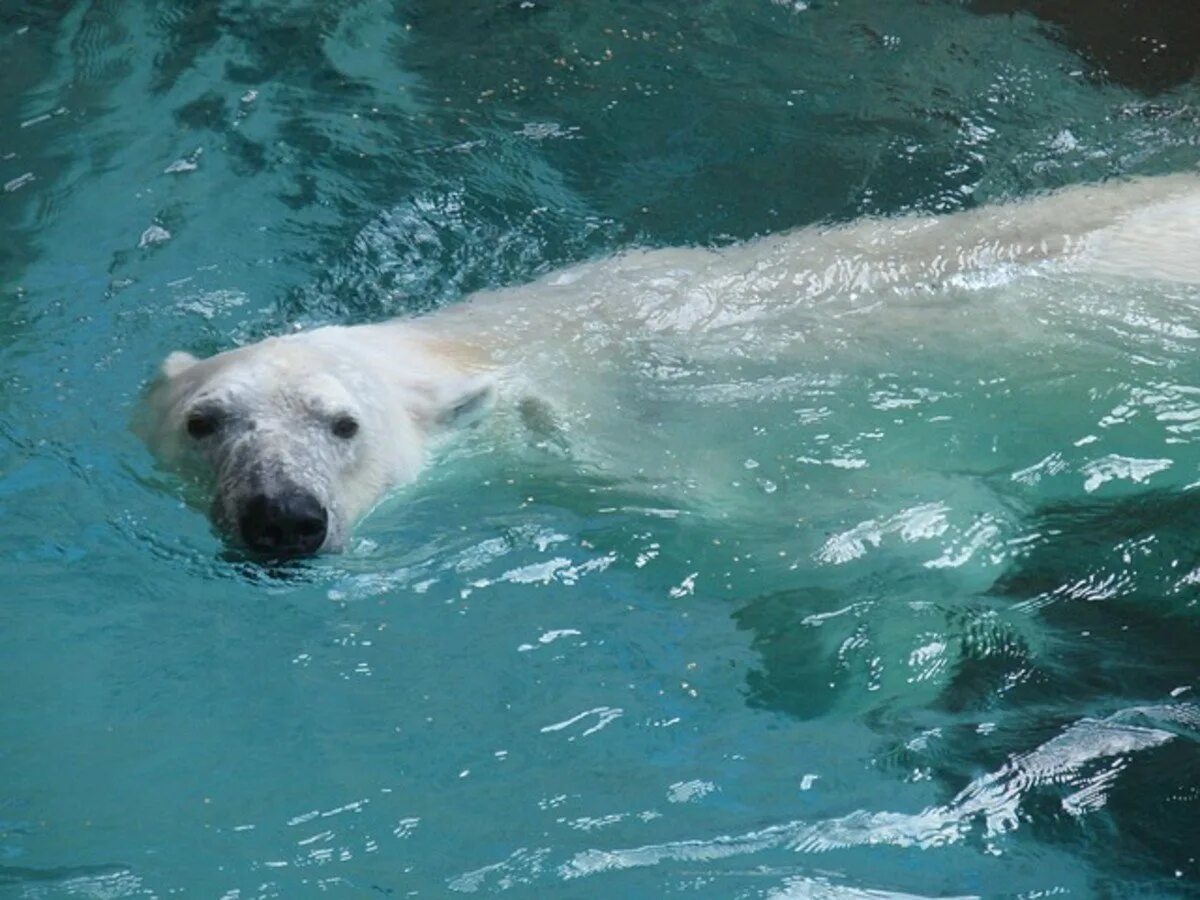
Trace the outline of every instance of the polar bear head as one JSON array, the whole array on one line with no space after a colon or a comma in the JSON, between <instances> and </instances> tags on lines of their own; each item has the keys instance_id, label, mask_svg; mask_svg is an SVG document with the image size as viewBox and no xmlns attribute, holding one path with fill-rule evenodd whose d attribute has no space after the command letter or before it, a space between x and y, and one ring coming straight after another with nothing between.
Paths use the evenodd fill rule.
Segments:
<instances>
[{"instance_id":1,"label":"polar bear head","mask_svg":"<svg viewBox=\"0 0 1200 900\"><path fill-rule=\"evenodd\" d=\"M350 527L389 489L412 481L421 469L430 440L439 433L474 420L489 406L495 390L490 377L462 369L420 341L406 340L393 330L383 336L384 325L326 329L265 340L202 360L182 351L169 355L148 392L137 429L163 463L201 477L214 487L213 517L217 525L252 551L275 557L305 555L342 546Z\"/></svg>"}]
</instances>

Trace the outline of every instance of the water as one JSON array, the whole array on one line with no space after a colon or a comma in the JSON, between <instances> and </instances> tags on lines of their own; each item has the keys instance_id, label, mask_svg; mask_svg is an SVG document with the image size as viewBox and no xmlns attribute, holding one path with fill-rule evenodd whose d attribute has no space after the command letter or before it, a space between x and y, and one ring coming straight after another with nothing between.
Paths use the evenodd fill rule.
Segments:
<instances>
[{"instance_id":1,"label":"water","mask_svg":"<svg viewBox=\"0 0 1200 900\"><path fill-rule=\"evenodd\" d=\"M663 358L645 398L724 482L722 505L692 505L556 455L466 441L360 528L347 554L268 571L232 556L125 427L145 378L172 348L208 352L297 324L367 321L434 307L634 245L714 244L860 214L953 209L1107 175L1176 172L1200 162L1196 83L1179 57L1150 85L1102 77L1073 32L957 4L533 3L11 4L0 6L0 353L0 545L8 590L0 611L0 895L18 897L429 895L464 892L594 897L1195 896L1197 888L1196 526L1196 288L1096 285L1046 319L1055 340L885 362L834 356L797 374L762 361L678 375ZM1005 285L978 285L974 302L1005 301Z\"/></svg>"}]
</instances>

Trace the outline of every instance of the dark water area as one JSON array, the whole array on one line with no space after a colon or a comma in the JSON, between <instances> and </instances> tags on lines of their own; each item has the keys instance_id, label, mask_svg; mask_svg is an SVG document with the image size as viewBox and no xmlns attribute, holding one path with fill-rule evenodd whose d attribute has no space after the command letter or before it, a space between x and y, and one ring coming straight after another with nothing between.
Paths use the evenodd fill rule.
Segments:
<instances>
[{"instance_id":1,"label":"dark water area","mask_svg":"<svg viewBox=\"0 0 1200 900\"><path fill-rule=\"evenodd\" d=\"M1079 53L1093 68L1093 76L1098 80L1108 80L1152 95L1178 87L1194 79L1200 70L1200 14L1193 4L1176 0L1152 0L1146 3L1127 0L1102 0L1098 2L1075 0L976 0L971 9L986 14L1032 15L1045 24L1049 35Z\"/></svg>"}]
</instances>

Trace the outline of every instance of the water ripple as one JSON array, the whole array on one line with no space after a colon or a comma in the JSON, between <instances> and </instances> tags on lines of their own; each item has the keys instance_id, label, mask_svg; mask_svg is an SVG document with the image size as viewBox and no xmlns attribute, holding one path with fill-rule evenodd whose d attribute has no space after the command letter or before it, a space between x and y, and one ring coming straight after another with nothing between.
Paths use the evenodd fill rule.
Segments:
<instances>
[{"instance_id":1,"label":"water ripple","mask_svg":"<svg viewBox=\"0 0 1200 900\"><path fill-rule=\"evenodd\" d=\"M970 783L947 804L932 806L914 814L860 811L816 822L794 821L732 836L670 842L633 848L584 851L555 867L558 877L569 880L670 862L710 862L782 848L805 854L832 852L858 846L890 845L899 848L932 849L965 841L976 821L982 821L985 839L997 837L1020 827L1019 807L1044 786L1070 785L1076 788L1060 801L1065 812L1082 817L1104 806L1104 797L1134 754L1175 741L1181 726L1188 734L1200 721L1200 709L1188 703L1163 706L1130 707L1102 719L1081 719L1035 749L1011 757L1001 768ZM479 890L494 871L510 870L506 862L468 874L460 884ZM531 880L547 868L548 850L538 855L536 870L525 870ZM525 856L513 855L519 862L526 863Z\"/></svg>"}]
</instances>

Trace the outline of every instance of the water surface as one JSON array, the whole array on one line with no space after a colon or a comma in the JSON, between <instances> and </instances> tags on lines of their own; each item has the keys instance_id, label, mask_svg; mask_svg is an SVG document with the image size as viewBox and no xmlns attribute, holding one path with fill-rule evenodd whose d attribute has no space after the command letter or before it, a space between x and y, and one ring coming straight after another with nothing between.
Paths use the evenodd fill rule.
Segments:
<instances>
[{"instance_id":1,"label":"water surface","mask_svg":"<svg viewBox=\"0 0 1200 900\"><path fill-rule=\"evenodd\" d=\"M268 570L231 555L125 427L144 381L170 349L208 352L296 325L363 322L428 309L632 246L717 245L812 223L918 210L945 212L1101 177L1181 171L1200 162L1194 58L1167 41L1161 78L1129 78L1092 22L1007 14L1014 4L810 2L127 3L0 4L0 566L8 586L0 610L0 895L22 897L443 895L464 892L593 897L1194 896L1200 810L1195 423L1200 420L1195 287L1092 287L1040 357L1019 346L895 367L831 361L798 374L755 363L692 383L664 376L654 399L681 432L695 416L716 424L734 514L692 507L553 456L467 442L364 524L346 554ZM1147 13L1146 35L1171 34Z\"/></svg>"}]
</instances>

